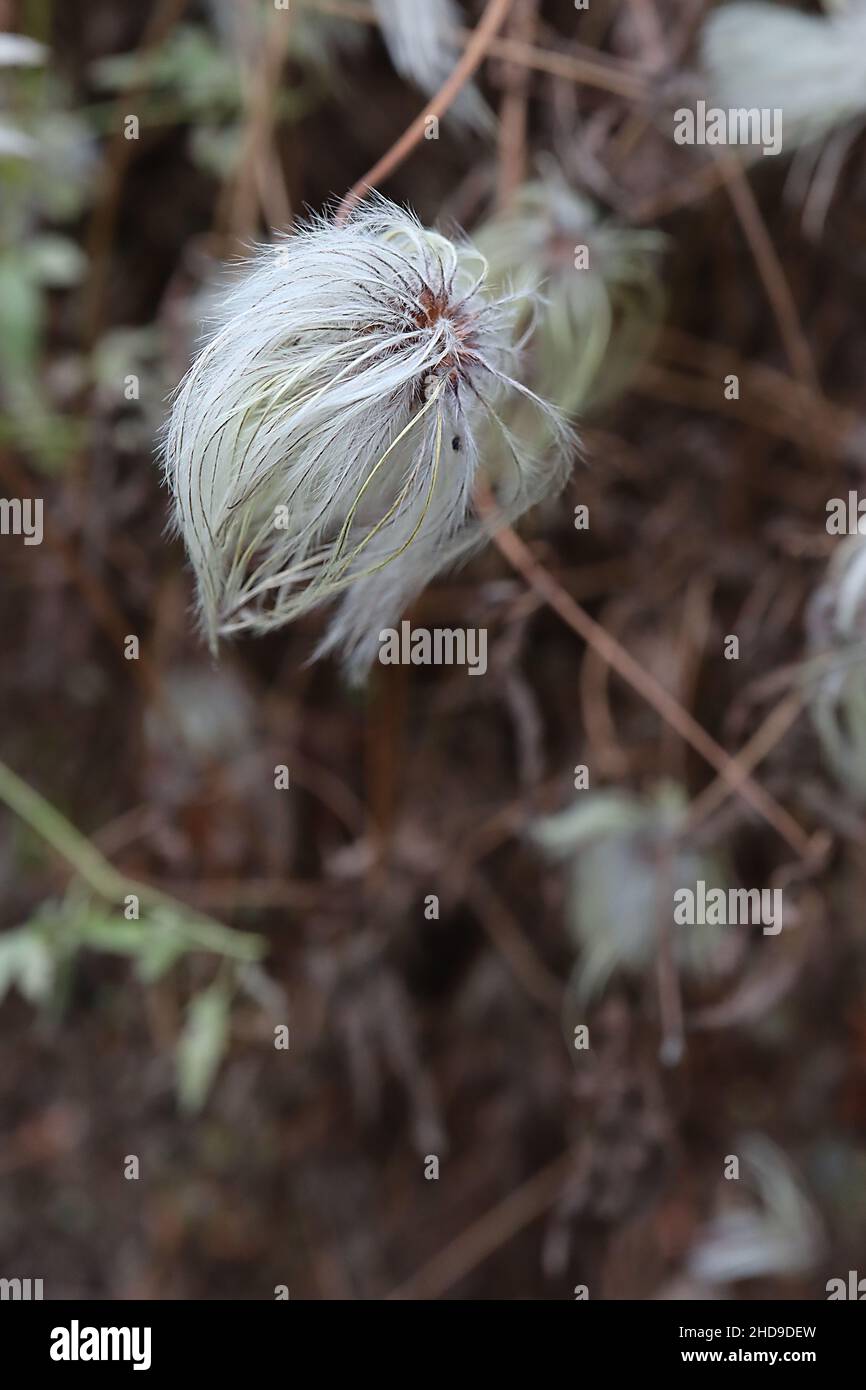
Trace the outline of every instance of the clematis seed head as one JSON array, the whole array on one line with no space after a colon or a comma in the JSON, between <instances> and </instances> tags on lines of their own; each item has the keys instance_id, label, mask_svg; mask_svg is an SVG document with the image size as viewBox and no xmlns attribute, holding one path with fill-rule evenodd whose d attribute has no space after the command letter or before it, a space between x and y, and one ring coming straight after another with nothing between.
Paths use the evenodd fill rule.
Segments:
<instances>
[{"instance_id":1,"label":"clematis seed head","mask_svg":"<svg viewBox=\"0 0 866 1390\"><path fill-rule=\"evenodd\" d=\"M435 574L471 553L487 534L473 503L479 481L491 490L507 519L563 486L574 442L558 413L517 379L520 305L509 292L490 289L485 259L472 246L424 228L413 215L376 196L356 209L343 226L320 216L256 253L218 303L207 339L175 396L163 440L164 475L173 497L174 519L195 571L201 622L213 650L222 636L273 630L336 599L337 606L316 655L339 650L350 678L360 679L376 655L379 635ZM539 457L502 409L517 397L543 418L557 445Z\"/></svg>"}]
</instances>

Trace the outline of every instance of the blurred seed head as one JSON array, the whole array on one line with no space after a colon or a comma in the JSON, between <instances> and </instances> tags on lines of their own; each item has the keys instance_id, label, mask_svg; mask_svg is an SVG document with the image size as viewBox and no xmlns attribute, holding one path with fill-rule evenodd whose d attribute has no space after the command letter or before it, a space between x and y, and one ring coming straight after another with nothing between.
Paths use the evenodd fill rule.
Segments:
<instances>
[{"instance_id":1,"label":"blurred seed head","mask_svg":"<svg viewBox=\"0 0 866 1390\"><path fill-rule=\"evenodd\" d=\"M395 69L427 95L434 95L454 68L458 55L455 32L465 19L457 0L372 0L380 24L382 35ZM469 84L460 92L450 110L458 119L482 131L491 130L493 123L492 114L475 86Z\"/></svg>"},{"instance_id":2,"label":"blurred seed head","mask_svg":"<svg viewBox=\"0 0 866 1390\"><path fill-rule=\"evenodd\" d=\"M486 534L472 506L477 482L483 478L509 518L561 487L567 474L571 437L556 411L517 380L516 321L521 310L510 295L490 290L485 260L474 248L425 229L412 215L376 197L357 209L344 226L317 218L275 244L259 248L217 306L211 335L177 392L163 441L165 476L174 498L174 518L196 572L201 621L213 648L221 635L275 629L333 599L342 599L316 655L339 649L350 676L360 678L376 655L379 634L438 571L480 546ZM527 441L503 419L503 405L520 397L556 440L556 451L541 464Z\"/></svg>"},{"instance_id":3,"label":"blurred seed head","mask_svg":"<svg viewBox=\"0 0 866 1390\"><path fill-rule=\"evenodd\" d=\"M627 791L607 790L584 793L565 811L534 821L531 832L533 840L549 857L566 862L568 874L566 905L567 930L579 954L573 978L577 999L586 1001L602 991L617 970L639 974L651 966L657 955L660 894L667 892L662 874L669 880L671 918L675 888L693 886L699 878L721 888L727 883L724 873L711 857L674 842L688 800L682 787L666 782L645 800ZM719 937L712 929L677 929L674 945L679 965L686 973L709 974L716 968Z\"/></svg>"},{"instance_id":4,"label":"blurred seed head","mask_svg":"<svg viewBox=\"0 0 866 1390\"><path fill-rule=\"evenodd\" d=\"M650 347L664 308L664 298L657 267L666 239L656 231L622 226L569 186L558 167L547 162L542 178L524 185L508 212L493 219L478 235L477 242L489 260L491 280L500 287L513 286L522 303L524 328L534 327L531 349L527 357L527 380L566 414L580 414L618 395Z\"/></svg>"},{"instance_id":5,"label":"blurred seed head","mask_svg":"<svg viewBox=\"0 0 866 1390\"><path fill-rule=\"evenodd\" d=\"M812 597L807 614L807 645L810 658L802 673L809 698L809 706L824 758L833 775L858 800L866 800L866 537L852 536L840 542L828 567L825 578Z\"/></svg>"},{"instance_id":6,"label":"blurred seed head","mask_svg":"<svg viewBox=\"0 0 866 1390\"><path fill-rule=\"evenodd\" d=\"M809 1270L822 1255L824 1239L820 1222L799 1178L785 1154L764 1134L741 1135L733 1144L732 1151L742 1162L742 1177L752 1190L752 1198L746 1201L740 1181L725 1183L727 1200L700 1233L688 1258L688 1273L709 1286L722 1286L746 1279L797 1274Z\"/></svg>"},{"instance_id":7,"label":"blurred seed head","mask_svg":"<svg viewBox=\"0 0 866 1390\"><path fill-rule=\"evenodd\" d=\"M822 138L855 117L866 116L866 1L855 0L834 4L828 16L810 16L780 4L736 2L710 11L701 36L702 63L710 79L712 100L723 108L781 108L784 150L789 152Z\"/></svg>"}]
</instances>

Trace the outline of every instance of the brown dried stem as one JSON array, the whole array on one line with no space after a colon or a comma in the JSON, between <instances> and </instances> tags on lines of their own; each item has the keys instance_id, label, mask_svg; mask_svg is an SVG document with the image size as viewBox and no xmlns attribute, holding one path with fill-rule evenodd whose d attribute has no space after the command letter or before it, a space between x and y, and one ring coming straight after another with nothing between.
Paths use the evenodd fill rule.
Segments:
<instances>
[{"instance_id":1,"label":"brown dried stem","mask_svg":"<svg viewBox=\"0 0 866 1390\"><path fill-rule=\"evenodd\" d=\"M751 808L763 817L801 858L810 858L811 840L796 820L722 748L678 701L559 585L510 526L499 520L489 489L480 488L477 499L481 512L490 522L493 541L508 562L550 606L574 632L581 637L700 755Z\"/></svg>"},{"instance_id":2,"label":"brown dried stem","mask_svg":"<svg viewBox=\"0 0 866 1390\"><path fill-rule=\"evenodd\" d=\"M488 0L483 15L464 52L446 81L428 104L392 146L346 194L337 210L336 221L340 223L345 221L354 207L367 193L393 174L424 138L428 120L432 116L441 119L487 55L490 43L506 19L512 0Z\"/></svg>"}]
</instances>

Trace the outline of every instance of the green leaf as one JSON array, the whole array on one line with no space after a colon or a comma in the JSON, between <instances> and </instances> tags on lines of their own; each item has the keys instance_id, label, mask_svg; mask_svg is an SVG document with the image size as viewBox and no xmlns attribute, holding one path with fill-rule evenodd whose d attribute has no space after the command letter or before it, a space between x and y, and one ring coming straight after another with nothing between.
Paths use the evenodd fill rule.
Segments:
<instances>
[{"instance_id":1,"label":"green leaf","mask_svg":"<svg viewBox=\"0 0 866 1390\"><path fill-rule=\"evenodd\" d=\"M202 1107L209 1093L228 1044L230 1028L230 993L224 982L218 981L195 996L189 1004L184 1028L178 1043L176 1058L178 1099L182 1110L188 1114L197 1113Z\"/></svg>"},{"instance_id":2,"label":"green leaf","mask_svg":"<svg viewBox=\"0 0 866 1390\"><path fill-rule=\"evenodd\" d=\"M237 111L241 104L241 90L235 56L222 49L210 35L195 25L177 25L167 42L144 58L137 52L114 55L96 60L91 66L92 79L101 90L120 91L132 85L146 86L152 91L172 94L181 101L185 115L206 115Z\"/></svg>"},{"instance_id":3,"label":"green leaf","mask_svg":"<svg viewBox=\"0 0 866 1390\"><path fill-rule=\"evenodd\" d=\"M11 375L24 375L34 371L42 321L42 308L41 293L24 258L11 253L0 259L0 359Z\"/></svg>"}]
</instances>

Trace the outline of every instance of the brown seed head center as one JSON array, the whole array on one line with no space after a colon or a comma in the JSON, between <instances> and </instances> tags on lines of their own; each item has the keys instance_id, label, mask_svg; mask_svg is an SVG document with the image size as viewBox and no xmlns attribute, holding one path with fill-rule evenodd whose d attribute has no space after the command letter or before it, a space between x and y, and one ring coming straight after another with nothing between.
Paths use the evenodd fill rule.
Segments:
<instances>
[{"instance_id":1,"label":"brown seed head center","mask_svg":"<svg viewBox=\"0 0 866 1390\"><path fill-rule=\"evenodd\" d=\"M471 322L462 305L454 306L445 294L437 292L425 285L418 299L418 308L413 316L417 327L432 329L443 320L447 321L457 342L454 348L443 357L437 373L446 375L450 384L456 386L466 362L472 358L474 345Z\"/></svg>"}]
</instances>

